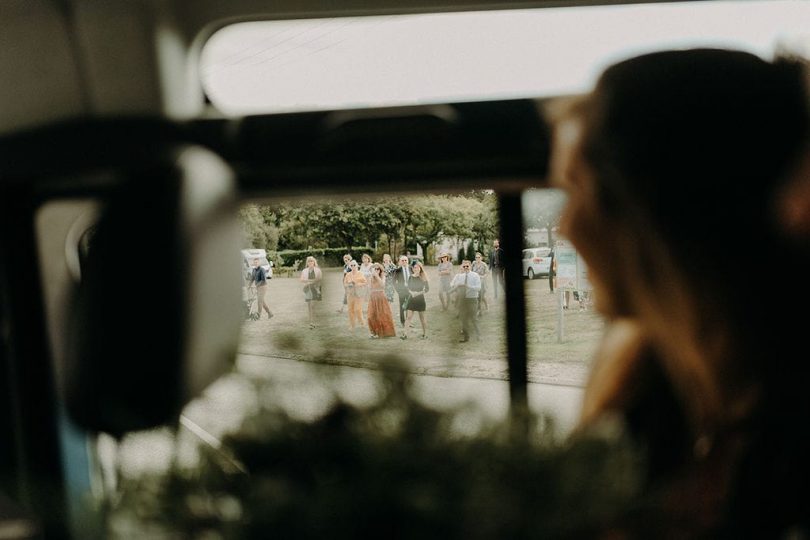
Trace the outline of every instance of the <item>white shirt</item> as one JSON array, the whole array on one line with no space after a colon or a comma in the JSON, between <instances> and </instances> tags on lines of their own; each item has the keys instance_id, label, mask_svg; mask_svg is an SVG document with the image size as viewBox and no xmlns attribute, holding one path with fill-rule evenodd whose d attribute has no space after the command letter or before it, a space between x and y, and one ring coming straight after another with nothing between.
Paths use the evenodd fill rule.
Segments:
<instances>
[{"instance_id":1,"label":"white shirt","mask_svg":"<svg viewBox=\"0 0 810 540\"><path fill-rule=\"evenodd\" d=\"M471 271L469 272L463 272L455 275L451 283L451 289L462 285L466 285L466 289L465 298L478 298L481 287L481 280L480 275Z\"/></svg>"}]
</instances>

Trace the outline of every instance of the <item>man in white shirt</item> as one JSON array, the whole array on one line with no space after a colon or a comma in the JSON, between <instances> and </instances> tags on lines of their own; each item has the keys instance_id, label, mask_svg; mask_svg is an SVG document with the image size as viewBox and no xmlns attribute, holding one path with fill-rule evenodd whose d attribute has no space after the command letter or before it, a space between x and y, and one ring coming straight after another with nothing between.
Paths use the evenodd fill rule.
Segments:
<instances>
[{"instance_id":1,"label":"man in white shirt","mask_svg":"<svg viewBox=\"0 0 810 540\"><path fill-rule=\"evenodd\" d=\"M451 283L451 292L456 291L456 294L461 295L459 306L460 308L460 317L462 325L462 337L460 342L468 342L472 332L477 340L480 340L480 332L476 316L481 286L481 279L479 274L471 271L471 261L467 260L463 260L461 266L462 271L454 277Z\"/></svg>"}]
</instances>

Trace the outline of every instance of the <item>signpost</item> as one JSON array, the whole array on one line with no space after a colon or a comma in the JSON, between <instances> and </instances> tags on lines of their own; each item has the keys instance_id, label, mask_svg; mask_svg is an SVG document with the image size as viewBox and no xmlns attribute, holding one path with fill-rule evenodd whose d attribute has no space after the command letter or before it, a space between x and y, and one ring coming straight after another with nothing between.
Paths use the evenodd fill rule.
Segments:
<instances>
[{"instance_id":1,"label":"signpost","mask_svg":"<svg viewBox=\"0 0 810 540\"><path fill-rule=\"evenodd\" d=\"M558 305L558 343L563 342L564 332L564 310L566 297L572 291L578 291L580 295L590 291L591 286L587 276L587 267L581 257L573 247L559 240L554 246L554 254L556 265L557 288L559 292Z\"/></svg>"}]
</instances>

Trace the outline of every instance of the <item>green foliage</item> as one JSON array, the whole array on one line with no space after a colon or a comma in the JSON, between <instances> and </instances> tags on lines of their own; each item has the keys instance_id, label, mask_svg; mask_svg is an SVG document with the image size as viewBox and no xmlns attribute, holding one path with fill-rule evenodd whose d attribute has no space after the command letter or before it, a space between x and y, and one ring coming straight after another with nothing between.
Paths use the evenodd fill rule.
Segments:
<instances>
[{"instance_id":1,"label":"green foliage","mask_svg":"<svg viewBox=\"0 0 810 540\"><path fill-rule=\"evenodd\" d=\"M279 233L278 229L273 222L272 215L268 216L266 209L254 204L249 204L242 207L239 211L239 221L244 239L244 247L259 248L269 250L274 250L278 247Z\"/></svg>"},{"instance_id":2,"label":"green foliage","mask_svg":"<svg viewBox=\"0 0 810 540\"><path fill-rule=\"evenodd\" d=\"M295 266L296 271L303 269L305 262L307 256L313 256L317 259L319 267L330 267L343 266L342 256L347 252L346 248L323 248L321 249L285 250L278 253L279 257L283 260L285 266ZM358 258L361 252L370 251L365 248L359 247L355 247L348 251L356 258ZM298 265L295 265L295 261L298 261Z\"/></svg>"},{"instance_id":3,"label":"green foliage","mask_svg":"<svg viewBox=\"0 0 810 540\"><path fill-rule=\"evenodd\" d=\"M376 258L387 252L395 256L419 244L426 254L431 245L449 237L484 239L492 237L497 229L496 199L491 192L473 192L465 195L432 195L402 196L367 199L340 199L327 201L311 200L261 206L251 205L241 215L245 228L258 229L261 218L275 229L278 246L282 250L295 250L320 249L329 247L346 249L355 245L379 246Z\"/></svg>"},{"instance_id":4,"label":"green foliage","mask_svg":"<svg viewBox=\"0 0 810 540\"><path fill-rule=\"evenodd\" d=\"M384 389L375 403L361 408L339 402L323 416L311 422L297 421L269 405L246 420L239 432L226 438L218 451L203 451L200 467L192 470L175 468L166 476L145 476L122 484L122 496L112 515L117 521L135 514L138 530L164 530L166 537L182 532L182 537L242 539L265 538L449 538L453 539L594 538L632 506L643 464L638 453L618 429L581 436L562 443L554 437L549 423L534 417L530 437L516 437L507 424L484 427L476 435L456 435L452 428L464 411L439 412L424 406L411 396L409 377L393 370L380 381ZM273 391L255 381L259 404L269 402L261 393Z\"/></svg>"}]
</instances>

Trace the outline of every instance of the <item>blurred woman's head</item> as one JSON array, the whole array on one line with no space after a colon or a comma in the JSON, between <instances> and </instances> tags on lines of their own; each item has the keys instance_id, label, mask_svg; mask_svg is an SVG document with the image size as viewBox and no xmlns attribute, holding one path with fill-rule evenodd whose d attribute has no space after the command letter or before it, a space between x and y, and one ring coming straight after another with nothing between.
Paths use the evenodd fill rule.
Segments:
<instances>
[{"instance_id":1,"label":"blurred woman's head","mask_svg":"<svg viewBox=\"0 0 810 540\"><path fill-rule=\"evenodd\" d=\"M316 267L318 266L317 261L314 256L308 256L306 259L306 265L309 266Z\"/></svg>"},{"instance_id":2,"label":"blurred woman's head","mask_svg":"<svg viewBox=\"0 0 810 540\"><path fill-rule=\"evenodd\" d=\"M601 75L592 93L571 105L556 126L552 174L568 194L568 204L561 217L561 232L571 240L588 264L598 309L610 317L634 316L687 373L681 382L701 391L725 366L710 363L744 352L755 335L750 326L766 316L764 295L749 296L756 275L766 272L768 261L783 252L791 261L775 218L776 199L805 147L808 130L808 102L800 64L786 59L771 63L744 52L703 49L646 54L611 66Z\"/></svg>"},{"instance_id":3,"label":"blurred woman's head","mask_svg":"<svg viewBox=\"0 0 810 540\"><path fill-rule=\"evenodd\" d=\"M807 100L799 64L786 61L769 63L749 53L707 49L653 53L628 60L606 69L592 93L576 106L561 135L574 141L575 162L569 165L569 182L563 182L588 207L580 209L598 213L601 222L617 226L614 236L621 243L637 244L630 254L643 275L654 278L664 261L678 268L691 286L710 281L724 289L741 284L740 272L729 272L728 263L742 269L750 265L752 249L763 248L775 240L771 202L802 149L808 129ZM586 255L594 242L608 251L611 246L592 240L604 235L589 235L587 222L572 223L571 207L564 221L565 231L597 271L604 256ZM648 231L662 248L653 254L642 249L646 244L632 241ZM621 301L621 308L628 309L633 302ZM611 259L625 254L613 253Z\"/></svg>"}]
</instances>

